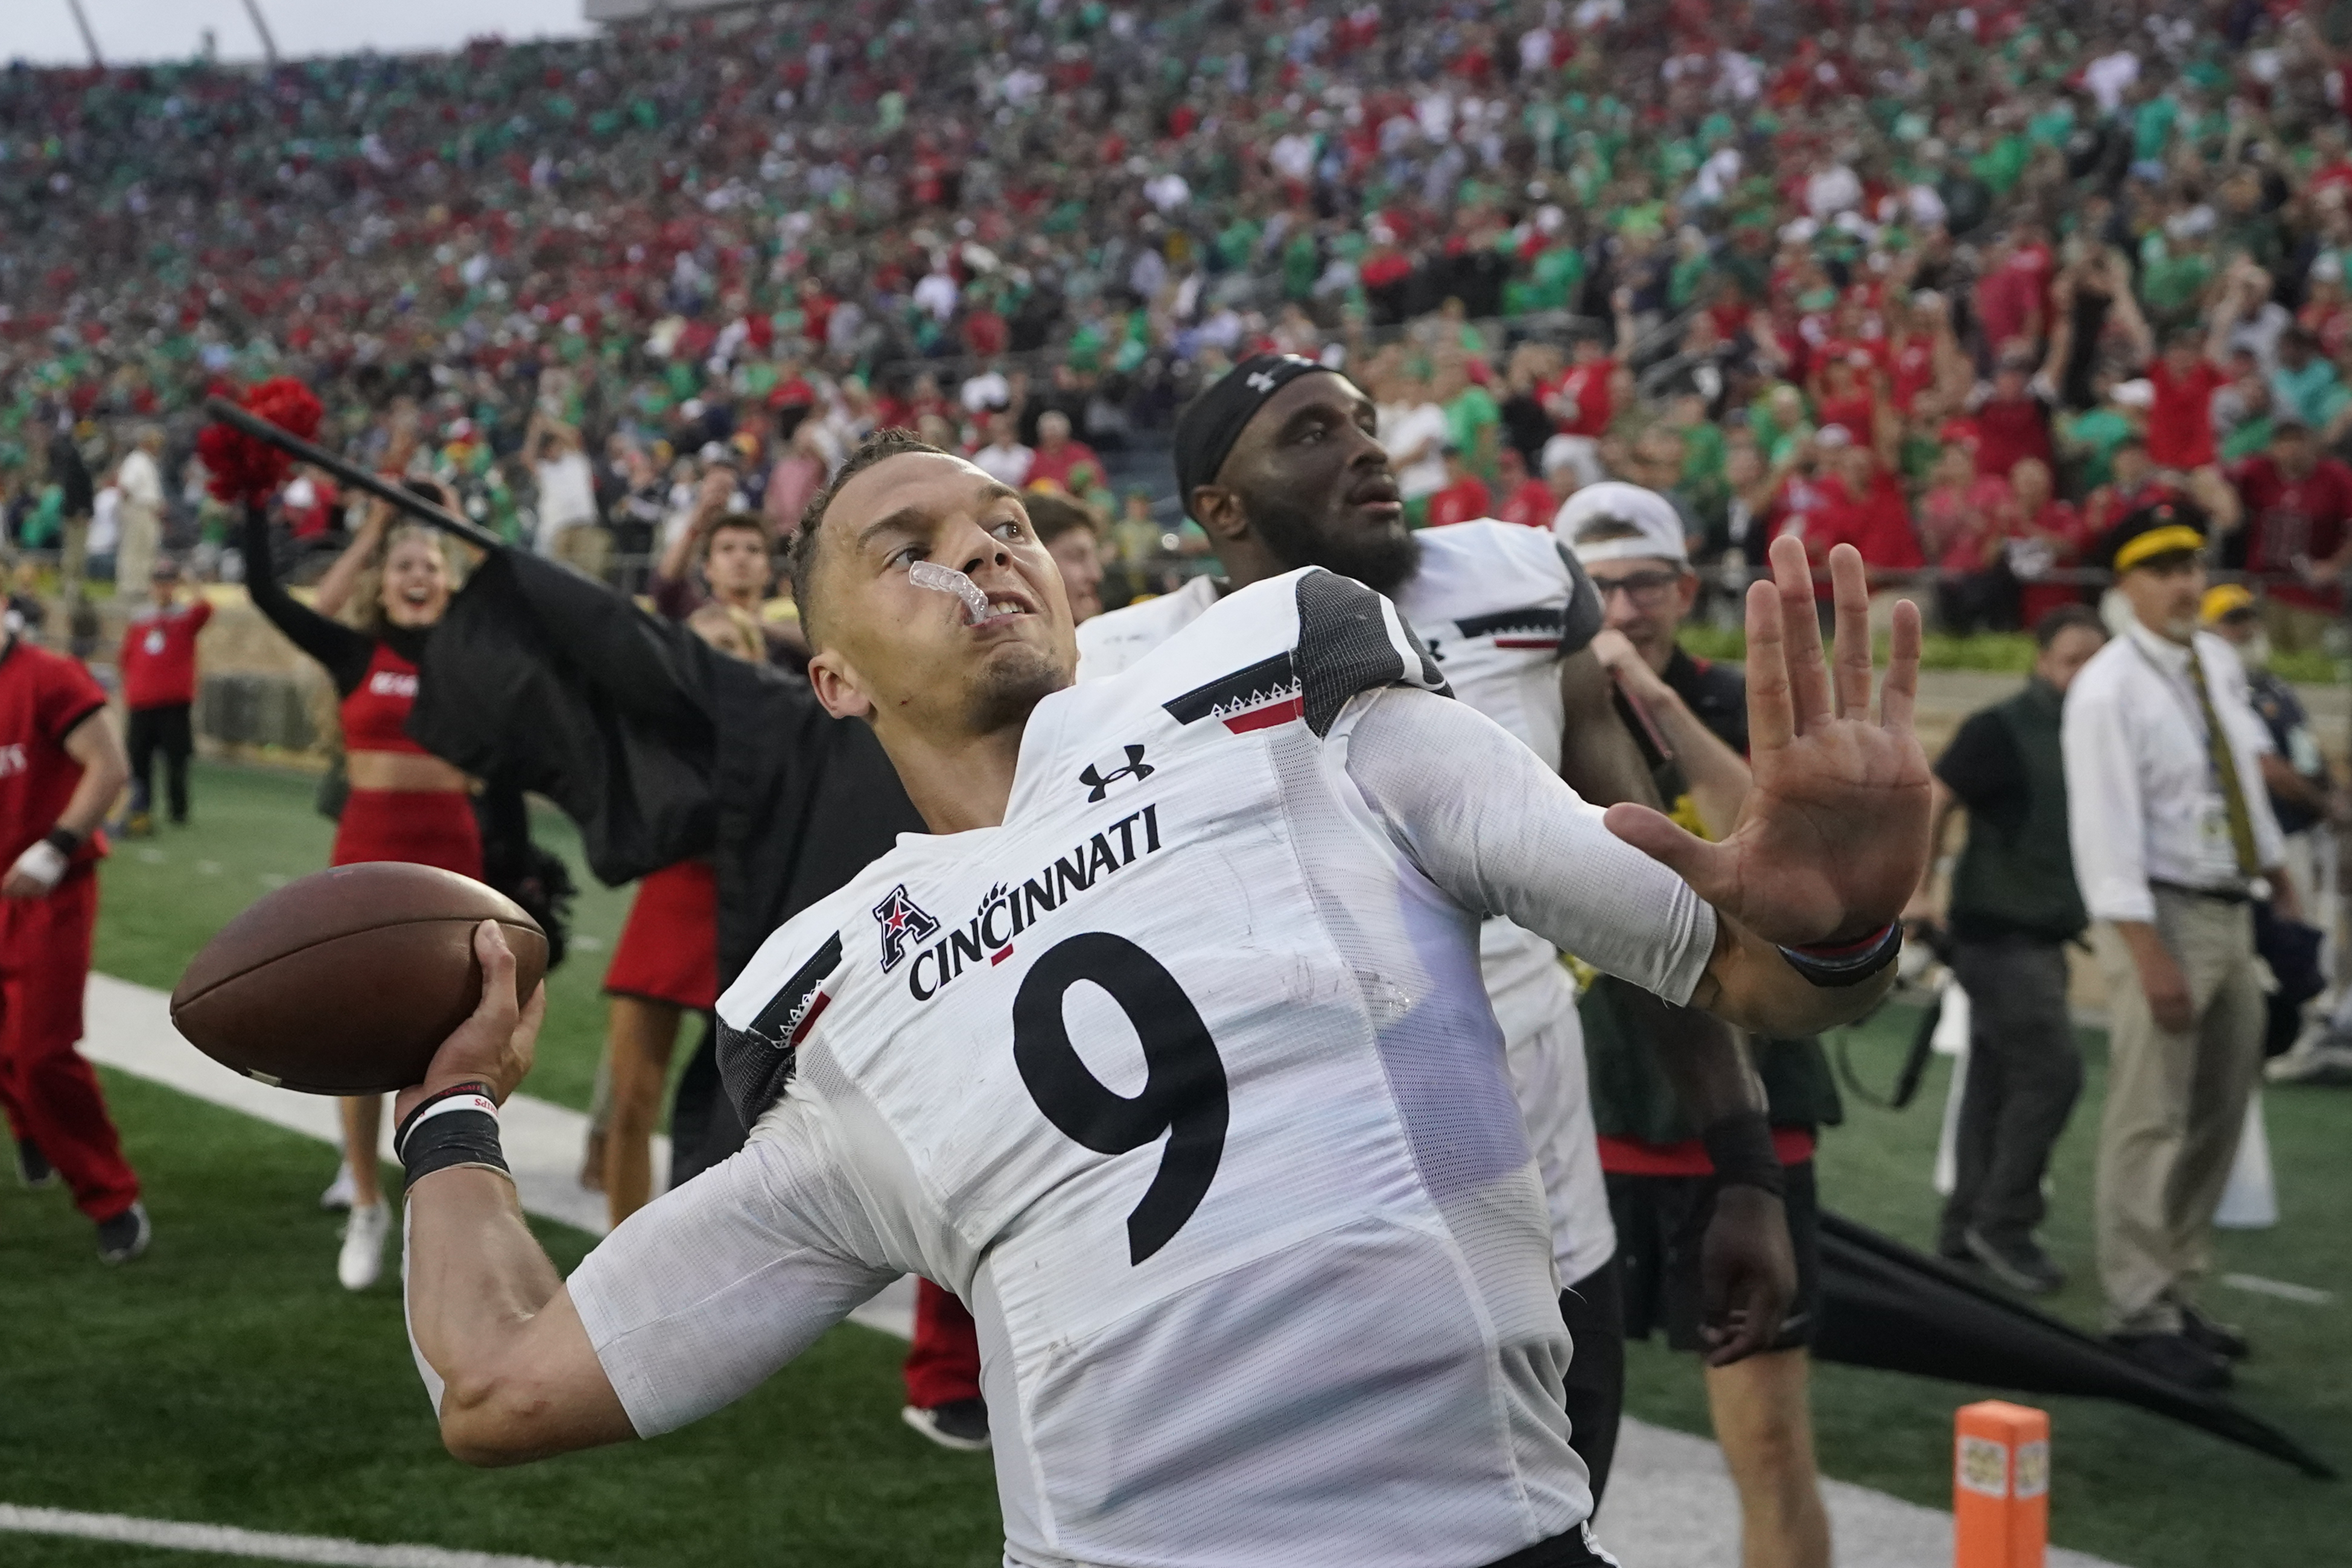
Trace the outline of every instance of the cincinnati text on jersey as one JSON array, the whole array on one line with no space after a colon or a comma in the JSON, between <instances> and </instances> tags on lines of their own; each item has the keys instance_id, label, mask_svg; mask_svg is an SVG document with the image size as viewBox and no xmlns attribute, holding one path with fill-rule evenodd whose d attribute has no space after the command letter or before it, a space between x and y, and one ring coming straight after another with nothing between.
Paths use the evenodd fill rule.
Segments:
<instances>
[{"instance_id":1,"label":"cincinnati text on jersey","mask_svg":"<svg viewBox=\"0 0 2352 1568\"><path fill-rule=\"evenodd\" d=\"M926 1001L984 956L992 967L1012 956L1013 939L1037 921L1041 911L1050 913L1107 877L1162 848L1156 801L1108 825L1018 885L1000 883L991 888L971 920L916 954L909 970L908 989L917 1001Z\"/></svg>"}]
</instances>

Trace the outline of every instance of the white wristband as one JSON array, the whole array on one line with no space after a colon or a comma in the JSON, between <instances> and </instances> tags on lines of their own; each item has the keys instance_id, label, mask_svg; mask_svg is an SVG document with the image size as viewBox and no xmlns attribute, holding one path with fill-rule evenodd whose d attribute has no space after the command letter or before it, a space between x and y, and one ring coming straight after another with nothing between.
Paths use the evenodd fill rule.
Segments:
<instances>
[{"instance_id":1,"label":"white wristband","mask_svg":"<svg viewBox=\"0 0 2352 1568\"><path fill-rule=\"evenodd\" d=\"M39 883L45 892L56 886L68 867L69 861L66 853L44 839L26 848L15 862L14 873Z\"/></svg>"}]
</instances>

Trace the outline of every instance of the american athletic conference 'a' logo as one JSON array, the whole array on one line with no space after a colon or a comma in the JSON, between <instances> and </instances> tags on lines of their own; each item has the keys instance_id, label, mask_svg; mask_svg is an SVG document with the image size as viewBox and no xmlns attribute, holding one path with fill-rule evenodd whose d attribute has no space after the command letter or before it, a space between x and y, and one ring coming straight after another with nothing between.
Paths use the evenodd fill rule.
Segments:
<instances>
[{"instance_id":1,"label":"american athletic conference 'a' logo","mask_svg":"<svg viewBox=\"0 0 2352 1568\"><path fill-rule=\"evenodd\" d=\"M907 956L909 941L920 945L938 932L940 924L912 901L904 883L897 885L872 911L879 927L881 942L880 967L885 973L891 971Z\"/></svg>"}]
</instances>

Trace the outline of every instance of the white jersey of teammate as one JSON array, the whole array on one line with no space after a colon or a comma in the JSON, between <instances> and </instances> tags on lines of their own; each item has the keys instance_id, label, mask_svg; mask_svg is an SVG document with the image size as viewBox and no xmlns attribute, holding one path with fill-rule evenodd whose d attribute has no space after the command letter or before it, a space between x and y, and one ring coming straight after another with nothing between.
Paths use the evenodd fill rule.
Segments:
<instances>
[{"instance_id":1,"label":"white jersey of teammate","mask_svg":"<svg viewBox=\"0 0 2352 1568\"><path fill-rule=\"evenodd\" d=\"M1557 661L1586 645L1601 623L1601 607L1580 565L1550 531L1487 520L1421 531L1419 568L1393 596L1397 608L1432 651L1455 695L1496 721L1558 771L1564 724ZM1514 1084L1551 1207L1556 1258L1563 1281L1578 1282L1608 1260L1617 1246L1597 1144L1575 988L1551 944L1507 920L1496 919L1480 932L1482 967L1494 1010L1504 1030ZM1080 682L1119 673L1202 614L1220 597L1215 580L1202 576L1174 593L1097 617L1077 629Z\"/></svg>"},{"instance_id":2,"label":"white jersey of teammate","mask_svg":"<svg viewBox=\"0 0 2352 1568\"><path fill-rule=\"evenodd\" d=\"M1685 1002L1709 962L1717 921L1680 881L1625 844L1522 744L1437 687L1437 671L1386 601L1344 578L1307 570L1234 593L1126 674L1055 693L1032 713L1002 826L934 837L909 835L847 887L788 922L719 1001L721 1073L754 1127L745 1151L625 1221L572 1276L569 1288L601 1362L638 1433L669 1430L745 1393L899 1272L920 1273L960 1295L976 1316L1010 1564L1471 1568L1580 1528L1591 1500L1559 1400L1568 1354L1541 1191L1476 964L1478 919L1504 912L1633 981Z\"/></svg>"}]
</instances>

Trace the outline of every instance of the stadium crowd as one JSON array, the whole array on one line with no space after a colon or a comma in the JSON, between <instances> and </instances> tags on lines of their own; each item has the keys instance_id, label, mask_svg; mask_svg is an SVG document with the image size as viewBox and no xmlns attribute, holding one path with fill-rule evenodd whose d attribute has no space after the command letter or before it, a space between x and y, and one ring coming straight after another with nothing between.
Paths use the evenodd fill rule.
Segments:
<instances>
[{"instance_id":1,"label":"stadium crowd","mask_svg":"<svg viewBox=\"0 0 2352 1568\"><path fill-rule=\"evenodd\" d=\"M1112 491L1121 452L1160 497L1171 412L1239 356L1271 347L1341 360L1376 394L1417 516L1543 517L1578 484L1619 476L1670 491L1704 559L1756 560L1764 534L1800 529L1816 558L1844 538L1883 572L1930 569L1945 626L2019 625L2081 591L2067 577L2096 534L2159 486L2191 494L2228 533L2227 562L2262 575L2283 637L2303 641L2336 602L2352 477L2335 455L2352 428L2352 158L2344 131L2343 6L1996 4L1975 7L1528 0L1428 7L1330 3L938 5L893 1L848 13L803 4L620 28L596 39L290 62L262 73L205 63L0 74L0 203L14 239L0 261L0 485L15 544L53 549L86 507L100 568L121 536L108 481L146 425L163 430L163 523L176 542L230 542L187 465L204 390L291 371L320 389L334 438L356 456L441 477L489 525L591 567L655 553L689 513L700 469L723 460L781 523L866 431L904 423L1024 484L1053 484L1129 519L1116 555L1164 556L1167 523ZM341 533L332 487L299 474L278 506L297 538Z\"/></svg>"}]
</instances>

